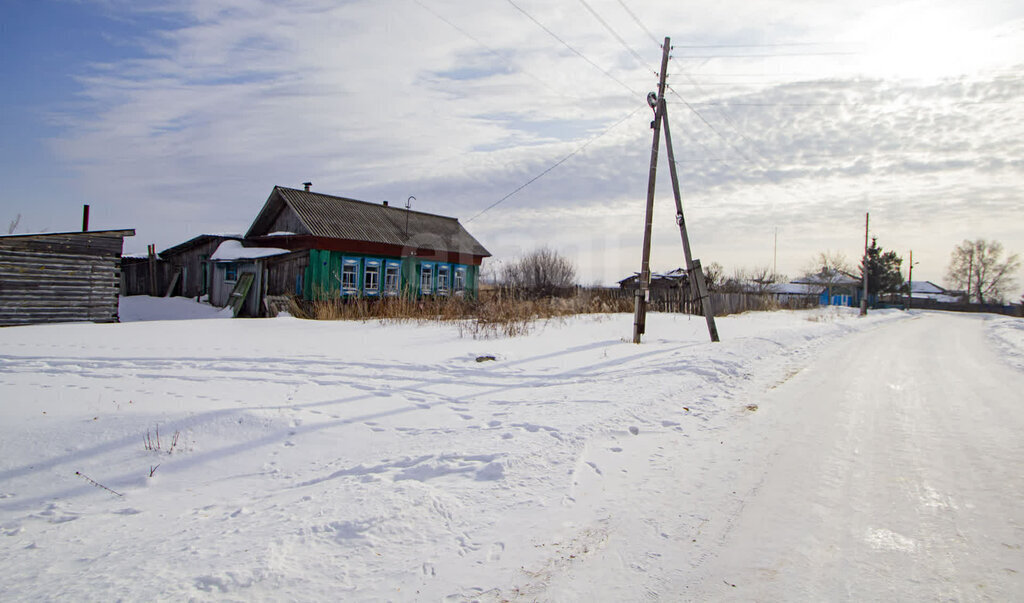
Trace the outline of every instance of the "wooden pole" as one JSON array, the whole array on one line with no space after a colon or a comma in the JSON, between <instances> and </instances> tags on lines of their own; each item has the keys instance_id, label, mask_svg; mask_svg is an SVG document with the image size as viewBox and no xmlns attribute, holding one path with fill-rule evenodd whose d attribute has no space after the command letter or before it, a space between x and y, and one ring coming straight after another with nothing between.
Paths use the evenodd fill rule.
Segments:
<instances>
[{"instance_id":1,"label":"wooden pole","mask_svg":"<svg viewBox=\"0 0 1024 603\"><path fill-rule=\"evenodd\" d=\"M157 286L156 263L155 243L148 245L148 262L150 286L150 295L154 297L157 296Z\"/></svg>"},{"instance_id":2,"label":"wooden pole","mask_svg":"<svg viewBox=\"0 0 1024 603\"><path fill-rule=\"evenodd\" d=\"M693 260L682 206L680 189L674 156L674 149L672 143L666 102L662 97L661 102L661 118L663 123L667 154L676 210L676 222L679 227L689 282L694 298L700 301L706 320L710 337L712 342L718 342L719 338L714 318L714 311L710 302L703 273L700 263Z\"/></svg>"},{"instance_id":3,"label":"wooden pole","mask_svg":"<svg viewBox=\"0 0 1024 603\"><path fill-rule=\"evenodd\" d=\"M969 254L969 271L967 280L966 301L969 305L971 302L971 284L973 276L973 260L974 250L973 243L971 243L971 248Z\"/></svg>"},{"instance_id":4,"label":"wooden pole","mask_svg":"<svg viewBox=\"0 0 1024 603\"><path fill-rule=\"evenodd\" d=\"M863 260L862 262L863 270L862 280L863 282L863 294L860 309L860 315L863 316L867 314L868 280L868 252L869 222L869 213L866 213L865 224L865 240Z\"/></svg>"},{"instance_id":5,"label":"wooden pole","mask_svg":"<svg viewBox=\"0 0 1024 603\"><path fill-rule=\"evenodd\" d=\"M652 145L646 206L641 268L636 290L633 342L639 344L643 333L645 332L646 306L649 293L650 273L650 255L656 175L662 118L660 114L662 110L670 48L670 40L667 36L664 41L657 97L652 107L655 111L655 118L651 125L654 131Z\"/></svg>"},{"instance_id":6,"label":"wooden pole","mask_svg":"<svg viewBox=\"0 0 1024 603\"><path fill-rule=\"evenodd\" d=\"M908 297L907 308L911 310L912 302L912 285L913 257L913 253L910 249L909 256L908 285Z\"/></svg>"}]
</instances>

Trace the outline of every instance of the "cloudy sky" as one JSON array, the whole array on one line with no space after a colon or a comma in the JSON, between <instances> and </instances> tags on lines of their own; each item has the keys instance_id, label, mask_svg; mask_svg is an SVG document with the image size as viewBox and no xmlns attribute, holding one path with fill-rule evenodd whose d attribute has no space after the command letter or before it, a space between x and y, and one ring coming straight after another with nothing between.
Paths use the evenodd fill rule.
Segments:
<instances>
[{"instance_id":1,"label":"cloudy sky","mask_svg":"<svg viewBox=\"0 0 1024 603\"><path fill-rule=\"evenodd\" d=\"M695 257L733 269L777 265L779 272L797 277L819 251L839 251L855 263L863 247L865 212L882 247L915 255L915 277L942 283L951 249L964 238L990 238L1024 255L1024 1L816 1L792 0L690 2L639 0L162 0L3 0L0 5L0 202L5 226L20 214L19 232L76 230L84 203L92 205L92 228L136 228L125 252L162 249L204 232L244 232L274 187L312 181L314 191L401 205L412 195L414 209L458 217L500 262L545 243L576 259L583 281L611 283L639 269L651 137L646 94L655 89L663 37L672 38L668 101L676 156ZM655 214L653 269L662 271L683 264L663 144Z\"/></svg>"}]
</instances>

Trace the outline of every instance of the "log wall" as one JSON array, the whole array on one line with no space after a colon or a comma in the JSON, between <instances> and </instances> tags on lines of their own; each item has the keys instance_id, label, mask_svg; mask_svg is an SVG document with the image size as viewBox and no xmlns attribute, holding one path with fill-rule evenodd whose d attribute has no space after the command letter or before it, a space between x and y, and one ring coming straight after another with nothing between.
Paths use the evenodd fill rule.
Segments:
<instances>
[{"instance_id":1,"label":"log wall","mask_svg":"<svg viewBox=\"0 0 1024 603\"><path fill-rule=\"evenodd\" d=\"M119 230L29 235L0 236L0 326L79 321L117 322L121 256L124 236L134 236L134 230Z\"/></svg>"}]
</instances>

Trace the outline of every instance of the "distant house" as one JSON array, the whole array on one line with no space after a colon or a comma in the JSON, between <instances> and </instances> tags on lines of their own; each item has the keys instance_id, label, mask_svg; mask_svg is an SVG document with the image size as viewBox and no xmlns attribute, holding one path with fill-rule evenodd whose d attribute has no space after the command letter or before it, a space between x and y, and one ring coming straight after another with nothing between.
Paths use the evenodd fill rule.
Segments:
<instances>
[{"instance_id":1,"label":"distant house","mask_svg":"<svg viewBox=\"0 0 1024 603\"><path fill-rule=\"evenodd\" d=\"M862 279L841 271L823 271L816 274L808 275L792 280L792 284L798 284L818 286L825 288L820 295L820 305L855 306L859 304L862 288Z\"/></svg>"},{"instance_id":2,"label":"distant house","mask_svg":"<svg viewBox=\"0 0 1024 603\"><path fill-rule=\"evenodd\" d=\"M792 283L772 283L767 286L766 292L773 295L782 306L792 305L796 302L811 300L809 303L819 303L822 296L826 294L826 287L819 285Z\"/></svg>"},{"instance_id":3,"label":"distant house","mask_svg":"<svg viewBox=\"0 0 1024 603\"><path fill-rule=\"evenodd\" d=\"M271 293L289 284L306 299L325 299L337 297L426 296L478 296L480 265L491 254L454 218L399 208L313 192L276 186L245 236L245 245L275 248L306 252L307 263L301 271L297 265L270 271Z\"/></svg>"},{"instance_id":4,"label":"distant house","mask_svg":"<svg viewBox=\"0 0 1024 603\"><path fill-rule=\"evenodd\" d=\"M132 229L0 236L0 325L12 325L76 321L117 322L121 260L124 238L136 234Z\"/></svg>"},{"instance_id":5,"label":"distant house","mask_svg":"<svg viewBox=\"0 0 1024 603\"><path fill-rule=\"evenodd\" d=\"M909 282L911 299L930 300L945 303L955 303L963 301L964 296L963 292L953 291L947 290L940 286L928 281L913 281Z\"/></svg>"},{"instance_id":6,"label":"distant house","mask_svg":"<svg viewBox=\"0 0 1024 603\"><path fill-rule=\"evenodd\" d=\"M665 311L686 311L693 303L687 271L681 267L673 270L661 273L651 273L648 301L653 309L659 309ZM621 290L628 291L634 296L639 285L639 274L634 274L617 282Z\"/></svg>"},{"instance_id":7,"label":"distant house","mask_svg":"<svg viewBox=\"0 0 1024 603\"><path fill-rule=\"evenodd\" d=\"M191 297L208 295L211 305L226 306L233 294L245 296L240 308L241 315L258 316L266 313L266 297L288 295L309 300L403 296L410 298L451 296L477 298L479 290L479 268L489 252L454 218L319 193L275 186L245 235L202 235L160 252L156 291L161 295L175 293ZM127 288L133 293L151 292L137 284ZM132 270L142 273L143 266Z\"/></svg>"}]
</instances>

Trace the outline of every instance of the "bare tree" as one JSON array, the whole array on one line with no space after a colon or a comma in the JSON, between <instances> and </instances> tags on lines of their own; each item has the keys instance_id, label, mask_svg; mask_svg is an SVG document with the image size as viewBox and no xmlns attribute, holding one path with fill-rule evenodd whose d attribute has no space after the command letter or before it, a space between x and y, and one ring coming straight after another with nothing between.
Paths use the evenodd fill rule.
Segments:
<instances>
[{"instance_id":1,"label":"bare tree","mask_svg":"<svg viewBox=\"0 0 1024 603\"><path fill-rule=\"evenodd\" d=\"M558 290L574 286L576 282L576 271L574 265L567 259L548 247L541 247L527 254L518 260L502 267L501 276L502 284L529 297L544 297L554 295Z\"/></svg>"},{"instance_id":2,"label":"bare tree","mask_svg":"<svg viewBox=\"0 0 1024 603\"><path fill-rule=\"evenodd\" d=\"M713 261L702 267L707 285L711 290L720 291L725 281L724 273L724 269L720 263Z\"/></svg>"},{"instance_id":3,"label":"bare tree","mask_svg":"<svg viewBox=\"0 0 1024 603\"><path fill-rule=\"evenodd\" d=\"M769 266L758 266L749 271L749 280L754 290L758 293L762 294L767 292L772 284L777 282L778 275L774 274Z\"/></svg>"},{"instance_id":4,"label":"bare tree","mask_svg":"<svg viewBox=\"0 0 1024 603\"><path fill-rule=\"evenodd\" d=\"M22 217L20 213L19 213L14 220L10 222L7 234L14 234L19 224Z\"/></svg>"},{"instance_id":5,"label":"bare tree","mask_svg":"<svg viewBox=\"0 0 1024 603\"><path fill-rule=\"evenodd\" d=\"M804 281L807 282L826 286L828 295L831 300L833 287L852 278L848 275L852 269L843 253L827 251L817 253L805 269Z\"/></svg>"},{"instance_id":6,"label":"bare tree","mask_svg":"<svg viewBox=\"0 0 1024 603\"><path fill-rule=\"evenodd\" d=\"M1003 303L1006 292L1016 286L1013 274L1022 266L1019 257L1016 253L1008 255L1005 260L1000 261L1003 251L1003 245L997 241L990 241L983 239L973 241L965 240L954 248L947 272L947 281L955 288L962 287L966 289L968 302L975 300L979 303Z\"/></svg>"}]
</instances>

